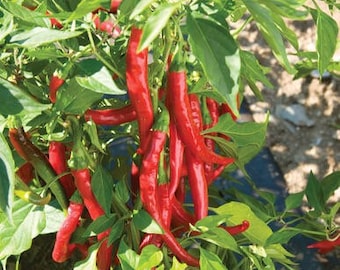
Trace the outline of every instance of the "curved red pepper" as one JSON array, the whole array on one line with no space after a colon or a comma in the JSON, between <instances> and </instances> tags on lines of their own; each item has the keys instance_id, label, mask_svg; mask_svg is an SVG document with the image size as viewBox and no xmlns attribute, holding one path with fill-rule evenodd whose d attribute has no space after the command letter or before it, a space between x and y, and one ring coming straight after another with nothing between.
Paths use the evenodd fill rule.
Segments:
<instances>
[{"instance_id":1,"label":"curved red pepper","mask_svg":"<svg viewBox=\"0 0 340 270\"><path fill-rule=\"evenodd\" d=\"M60 263L65 261L70 258L72 251L75 248L70 247L70 243L71 237L73 233L76 229L78 225L80 217L81 217L84 207L83 203L80 203L71 201L68 208L68 215L62 224L59 230L56 235L56 239L52 253L53 260Z\"/></svg>"},{"instance_id":2,"label":"curved red pepper","mask_svg":"<svg viewBox=\"0 0 340 270\"><path fill-rule=\"evenodd\" d=\"M136 120L137 117L135 108L134 108L131 104L124 107L117 109L111 109L113 108L105 109L100 109L96 110L92 109L87 110L84 115L86 121L92 120L95 123L99 125L118 125L130 122Z\"/></svg>"},{"instance_id":3,"label":"curved red pepper","mask_svg":"<svg viewBox=\"0 0 340 270\"><path fill-rule=\"evenodd\" d=\"M172 71L168 73L168 88L170 99L170 108L171 112L174 116L178 129L180 137L187 148L198 158L207 163L228 164L232 163L234 161L233 158L225 157L219 155L215 153L208 149L204 142L204 139L200 132L198 128L194 123L187 91L186 75L186 71Z\"/></svg>"},{"instance_id":4,"label":"curved red pepper","mask_svg":"<svg viewBox=\"0 0 340 270\"><path fill-rule=\"evenodd\" d=\"M208 189L207 182L205 177L205 173L204 166L203 162L199 160L190 152L186 151L185 155L188 173L188 179L192 196L194 207L195 216L197 220L199 220L207 216L208 212Z\"/></svg>"},{"instance_id":5,"label":"curved red pepper","mask_svg":"<svg viewBox=\"0 0 340 270\"><path fill-rule=\"evenodd\" d=\"M140 196L144 207L154 220L160 225L163 230L162 238L165 243L177 258L189 265L195 266L199 266L199 261L188 253L178 242L170 230L165 225L162 217L160 213L160 209L157 190L157 179L160 154L165 144L167 136L166 132L158 130L153 130L144 153L144 154L140 171Z\"/></svg>"},{"instance_id":6,"label":"curved red pepper","mask_svg":"<svg viewBox=\"0 0 340 270\"><path fill-rule=\"evenodd\" d=\"M138 46L140 42L142 34L142 30L132 26L131 34L127 49L126 60L126 80L129 98L130 98L132 106L135 108L137 116L137 120L139 128L140 144L140 148L142 153L144 152L148 135L152 126L154 118L151 97L148 82L148 49L145 49L140 52L137 52Z\"/></svg>"},{"instance_id":7,"label":"curved red pepper","mask_svg":"<svg viewBox=\"0 0 340 270\"><path fill-rule=\"evenodd\" d=\"M333 250L338 246L340 246L340 233L334 241L328 240L323 240L312 244L307 246L308 249L314 248L318 249L318 253L323 254L325 254L332 251Z\"/></svg>"},{"instance_id":8,"label":"curved red pepper","mask_svg":"<svg viewBox=\"0 0 340 270\"><path fill-rule=\"evenodd\" d=\"M55 171L58 175L67 172L68 170L66 155L65 150L66 152L66 148L64 144L60 142L55 141L51 141L49 147L49 161L51 165ZM68 175L65 175L60 178L60 182L64 189L66 194L67 198L70 198L76 189L75 186L73 178L71 174L66 174Z\"/></svg>"},{"instance_id":9,"label":"curved red pepper","mask_svg":"<svg viewBox=\"0 0 340 270\"><path fill-rule=\"evenodd\" d=\"M170 120L170 128L169 126L170 134L170 140L169 144L170 154L169 152L170 160L169 162L170 172L169 196L171 200L172 199L180 183L181 176L181 172L183 161L184 150L184 146L178 135L177 129L175 124L174 122Z\"/></svg>"},{"instance_id":10,"label":"curved red pepper","mask_svg":"<svg viewBox=\"0 0 340 270\"><path fill-rule=\"evenodd\" d=\"M74 177L76 185L87 209L88 210L92 220L94 220L101 216L105 214L103 209L96 199L92 191L91 184L91 176L90 172L88 168L84 168L82 169L72 170L72 174ZM110 232L109 229L97 235L99 241L103 240L99 248L97 255L97 265L99 270L109 270L112 262L112 255L113 247L112 245L108 246L106 237L107 238Z\"/></svg>"}]
</instances>

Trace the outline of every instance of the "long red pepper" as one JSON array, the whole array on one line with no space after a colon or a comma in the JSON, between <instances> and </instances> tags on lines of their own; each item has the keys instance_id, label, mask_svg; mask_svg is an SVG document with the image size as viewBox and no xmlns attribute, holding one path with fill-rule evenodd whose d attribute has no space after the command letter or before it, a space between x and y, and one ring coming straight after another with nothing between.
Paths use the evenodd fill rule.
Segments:
<instances>
[{"instance_id":1,"label":"long red pepper","mask_svg":"<svg viewBox=\"0 0 340 270\"><path fill-rule=\"evenodd\" d=\"M208 212L208 189L207 182L205 176L204 166L203 162L197 159L190 151L186 151L185 156L187 166L188 174L188 179L192 196L194 207L195 216L197 220L199 220L207 216Z\"/></svg>"},{"instance_id":2,"label":"long red pepper","mask_svg":"<svg viewBox=\"0 0 340 270\"><path fill-rule=\"evenodd\" d=\"M67 201L63 190L59 183L55 181L56 175L47 158L38 147L33 144L28 137L24 131L23 127L19 126L21 124L17 123L12 123L18 128L10 127L9 133L9 137L10 141L14 148L21 157L28 162L30 162L38 174L49 186L49 187L56 198L62 209L66 211L67 207Z\"/></svg>"},{"instance_id":3,"label":"long red pepper","mask_svg":"<svg viewBox=\"0 0 340 270\"><path fill-rule=\"evenodd\" d=\"M94 220L101 216L105 214L103 209L96 199L92 191L91 184L91 176L90 172L88 168L81 169L73 169L72 174L74 177L76 185L87 209L88 210L92 220ZM99 270L106 270L110 269L110 267L112 260L112 252L113 248L112 245L107 246L107 238L111 230L107 230L97 235L99 241L103 240L98 250L97 257L97 265Z\"/></svg>"},{"instance_id":4,"label":"long red pepper","mask_svg":"<svg viewBox=\"0 0 340 270\"><path fill-rule=\"evenodd\" d=\"M73 117L68 118L72 124L73 140L74 144L72 150L70 159L69 164L71 168L71 172L74 178L75 184L79 192L90 215L91 219L95 220L101 216L106 215L103 209L96 199L91 186L91 179L92 181L91 173L88 167L88 161L86 157L85 149L82 143L82 135L78 120ZM102 242L98 250L97 257L97 268L100 270L109 270L111 266L112 260L113 245L108 246L107 243L108 239L107 238L110 233L110 229L109 229L97 235L97 240Z\"/></svg>"},{"instance_id":5,"label":"long red pepper","mask_svg":"<svg viewBox=\"0 0 340 270\"><path fill-rule=\"evenodd\" d=\"M338 246L340 246L340 233L335 240L324 240L308 245L307 248L311 249L313 248L318 249L318 253L323 254L325 254L332 251L333 250Z\"/></svg>"},{"instance_id":6,"label":"long red pepper","mask_svg":"<svg viewBox=\"0 0 340 270\"><path fill-rule=\"evenodd\" d=\"M130 104L118 109L111 109L113 108L105 109L100 109L96 110L92 109L87 110L84 115L86 121L87 121L91 120L98 125L118 125L126 123L133 121L137 119L136 111L134 107Z\"/></svg>"},{"instance_id":7,"label":"long red pepper","mask_svg":"<svg viewBox=\"0 0 340 270\"><path fill-rule=\"evenodd\" d=\"M55 171L58 175L67 172L68 170L66 155L66 148L64 144L60 142L55 141L51 141L49 145L49 161L51 165ZM63 187L65 191L67 199L68 198L70 198L76 189L75 186L73 178L71 174L66 174L60 178L60 182Z\"/></svg>"},{"instance_id":8,"label":"long red pepper","mask_svg":"<svg viewBox=\"0 0 340 270\"><path fill-rule=\"evenodd\" d=\"M186 78L186 73L183 69L183 71L170 71L168 74L168 89L170 97L170 109L172 114L174 115L180 137L187 148L196 156L203 161L208 163L212 162L218 164L229 164L233 162L233 158L224 157L217 154L208 149L204 142L204 139L199 130L195 124L193 119L188 96Z\"/></svg>"},{"instance_id":9,"label":"long red pepper","mask_svg":"<svg viewBox=\"0 0 340 270\"><path fill-rule=\"evenodd\" d=\"M83 203L74 201L71 200L68 209L68 215L62 224L59 230L56 235L56 241L52 252L52 256L53 260L60 263L65 261L71 256L71 252L73 248L70 247L70 243L71 237L73 233L76 229L79 223L79 220L82 214L84 207Z\"/></svg>"},{"instance_id":10,"label":"long red pepper","mask_svg":"<svg viewBox=\"0 0 340 270\"><path fill-rule=\"evenodd\" d=\"M142 30L132 26L131 34L127 49L126 58L126 81L129 97L132 105L136 111L139 128L140 142L140 149L142 153L144 152L148 135L152 126L154 118L153 109L150 92L148 84L148 49L145 49L140 52L137 52L138 46L140 42L142 34Z\"/></svg>"},{"instance_id":11,"label":"long red pepper","mask_svg":"<svg viewBox=\"0 0 340 270\"><path fill-rule=\"evenodd\" d=\"M204 130L210 128L216 124L217 124L219 117L219 106L217 102L213 99L208 97L206 99L206 104L209 114L209 122L206 121L203 127ZM215 144L214 140L210 138L205 138L205 143L210 150L214 152ZM206 175L207 175L211 174L214 170L214 165L211 163L206 163L205 165L205 169ZM215 134L210 134L213 135L217 135Z\"/></svg>"},{"instance_id":12,"label":"long red pepper","mask_svg":"<svg viewBox=\"0 0 340 270\"><path fill-rule=\"evenodd\" d=\"M184 150L184 146L180 138L179 138L176 126L174 122L170 120L170 128L169 126L170 133L169 152L170 159L169 163L170 173L170 178L169 195L170 199L172 199L180 183L181 176L181 172L183 161Z\"/></svg>"},{"instance_id":13,"label":"long red pepper","mask_svg":"<svg viewBox=\"0 0 340 270\"><path fill-rule=\"evenodd\" d=\"M185 151L185 157L188 174L188 178L189 184L191 190L192 198L194 206L194 210L196 219L199 220L207 216L208 212L208 189L207 182L205 176L205 172L204 165L203 161L197 158L193 153L189 151ZM194 94L190 94L189 98L193 121L199 131L201 131L203 127L203 123L200 104L198 97Z\"/></svg>"},{"instance_id":14,"label":"long red pepper","mask_svg":"<svg viewBox=\"0 0 340 270\"><path fill-rule=\"evenodd\" d=\"M167 134L165 130L161 128L155 127L151 132L150 139L145 150L140 171L140 194L141 200L145 209L151 216L161 227L163 230L162 238L165 243L177 258L189 265L195 266L199 266L199 261L188 253L178 242L172 233L165 225L161 215L158 197L157 188L158 185L157 180L158 170L160 154L164 147L167 138Z\"/></svg>"}]
</instances>

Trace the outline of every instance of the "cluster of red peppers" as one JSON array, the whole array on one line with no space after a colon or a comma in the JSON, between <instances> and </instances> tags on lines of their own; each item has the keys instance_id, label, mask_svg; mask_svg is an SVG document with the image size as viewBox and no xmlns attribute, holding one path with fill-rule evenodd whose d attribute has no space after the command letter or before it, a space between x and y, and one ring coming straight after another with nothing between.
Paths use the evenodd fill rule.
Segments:
<instances>
[{"instance_id":1,"label":"cluster of red peppers","mask_svg":"<svg viewBox=\"0 0 340 270\"><path fill-rule=\"evenodd\" d=\"M139 196L142 206L158 224L164 234L145 234L140 244L140 250L148 244L153 244L159 247L165 245L179 260L192 266L199 267L199 260L182 247L177 238L189 232L194 236L200 233L196 231L191 232L190 225L208 216L208 187L223 171L225 167L233 163L235 159L217 154L214 140L201 136L201 131L216 124L221 114L229 113L236 119L227 104L221 104L210 98L200 97L195 94L189 94L185 67L177 64L174 56L170 61L166 71L165 85L162 89L162 94L157 99L157 110L154 110L148 79L148 48L138 51L143 30L133 25L126 53L126 83L130 103L121 108L88 109L84 115L84 121L92 121L98 125L119 125L136 121L138 126L139 146L137 153L138 158L133 161L131 171L131 197L133 201ZM25 185L34 178L34 172L44 180L66 213L66 218L57 234L52 256L55 261L62 262L70 258L77 247L86 257L88 245L71 243L71 236L81 224L81 220L88 214L93 221L106 214L95 197L91 187L91 169L85 157L79 125L79 116L69 119L73 137L72 143L67 144L57 141L50 141L47 156L31 141L29 136L17 121L13 121L9 133L10 141L17 152L26 162L16 173ZM113 260L116 250L112 245L108 245L108 237L110 233L110 229L96 235L100 245L97 254L97 265L100 270L108 269L118 260ZM55 73L50 80L50 101L56 103L58 89L64 84L66 78ZM237 226L220 226L233 236L246 231L250 225L247 220ZM34 203L41 200L40 204L47 203L46 198L29 192L28 200ZM187 195L191 195L193 206L193 214L183 206ZM203 117L202 107L208 112L208 117ZM95 14L94 20L100 25ZM120 1L111 1L118 5Z\"/></svg>"},{"instance_id":2,"label":"cluster of red peppers","mask_svg":"<svg viewBox=\"0 0 340 270\"><path fill-rule=\"evenodd\" d=\"M148 84L148 48L138 52L138 48L142 35L142 30L136 27L132 27L131 34L126 53L126 81L130 103L121 109L113 109L109 108L96 110L90 108L85 114L85 119L94 121L97 125L118 125L137 120L140 142L140 146L137 152L141 158L139 166L133 163L131 175L131 189L138 193L144 208L159 225L163 229L163 234L146 234L140 245L140 249L149 244L153 244L159 247L165 244L179 260L193 266L199 266L199 260L187 252L179 243L176 236L190 231L190 225L208 215L208 186L221 174L225 167L234 162L233 158L219 155L215 151L215 145L212 139L206 139L201 135L201 131L216 124L220 115L224 113L231 113L233 118L236 119L226 104L219 105L215 100L208 98L204 100L208 109L211 121L207 124L203 120L202 111L203 103L197 95L188 93L186 70L175 64L168 67L166 73L166 84L158 98L158 111L154 112L150 90ZM245 220L242 224L230 227L222 226L226 231L233 235L243 232L251 225ZM184 208L183 204L187 195L185 179L187 179L194 208L193 214ZM199 232L192 232L193 236Z\"/></svg>"}]
</instances>

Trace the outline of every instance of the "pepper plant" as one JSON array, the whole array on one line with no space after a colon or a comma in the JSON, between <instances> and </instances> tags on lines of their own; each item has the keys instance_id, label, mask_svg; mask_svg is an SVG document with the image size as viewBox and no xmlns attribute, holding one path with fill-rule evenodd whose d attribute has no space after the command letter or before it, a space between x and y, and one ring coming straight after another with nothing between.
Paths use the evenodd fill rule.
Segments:
<instances>
[{"instance_id":1,"label":"pepper plant","mask_svg":"<svg viewBox=\"0 0 340 270\"><path fill-rule=\"evenodd\" d=\"M246 84L261 99L260 84L271 86L265 75L267 68L262 66L251 51L243 50L237 37L249 23L255 23L281 65L295 77L304 76L314 69L336 73L340 70L339 63L331 60L337 44L338 26L334 19L314 1L312 6L307 6L303 0L213 0L184 1L138 0L13 0L0 2L0 132L0 259L5 270L7 260L16 257L20 265L20 254L32 247L32 240L42 234L55 233L51 257L56 262L77 261L69 265L70 269L274 269L279 265L292 270L296 258L283 246L295 235L304 234L319 240L329 239L328 249L323 242L309 246L326 253L336 246L339 228L334 221L340 205L329 206L326 201L339 185L339 174L335 173L322 180L322 184L311 174L305 191L287 196L284 211L275 209L275 195L256 188L243 166L262 149L269 117L263 123L237 122ZM313 52L300 52L297 36L286 25L285 20L306 20L310 14L314 20L317 30L316 48ZM252 197L240 191L217 190L215 182L222 178L231 181L230 174L240 169L251 186L259 198ZM291 44L300 60L294 65L287 59L286 42ZM299 215L292 211L302 205L304 194L312 211ZM332 1L328 1L328 12L340 7Z\"/></svg>"}]
</instances>

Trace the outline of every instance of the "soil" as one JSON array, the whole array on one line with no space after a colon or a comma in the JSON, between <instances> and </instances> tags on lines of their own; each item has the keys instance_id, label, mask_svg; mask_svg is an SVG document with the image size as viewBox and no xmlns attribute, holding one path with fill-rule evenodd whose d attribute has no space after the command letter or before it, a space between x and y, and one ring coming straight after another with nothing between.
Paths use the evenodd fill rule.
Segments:
<instances>
[{"instance_id":1,"label":"soil","mask_svg":"<svg viewBox=\"0 0 340 270\"><path fill-rule=\"evenodd\" d=\"M254 52L260 63L269 68L268 77L273 85L272 89L261 87L264 101L259 101L254 95L250 89L246 88L245 93L245 98L250 105L251 112L255 121L260 122L264 121L266 113L270 112L270 121L268 127L266 143L282 171L285 179L288 193L294 193L303 190L306 184L308 175L312 172L319 179L335 171L340 171L340 77L328 76L322 80L312 76L294 80L292 75L285 71L273 56L271 50L266 44L255 24L250 24L240 37L241 44L244 49ZM311 19L306 21L287 21L288 26L297 34L301 49L310 51L314 50L316 37L314 23ZM306 111L307 121L314 123L310 126L298 126L280 117L277 113L277 108L283 106L290 106L294 104L302 105ZM340 200L340 187L331 199L334 202ZM337 22L340 22L340 11L333 15ZM340 62L340 49L333 57ZM291 62L297 61L294 56L290 56Z\"/></svg>"}]
</instances>

